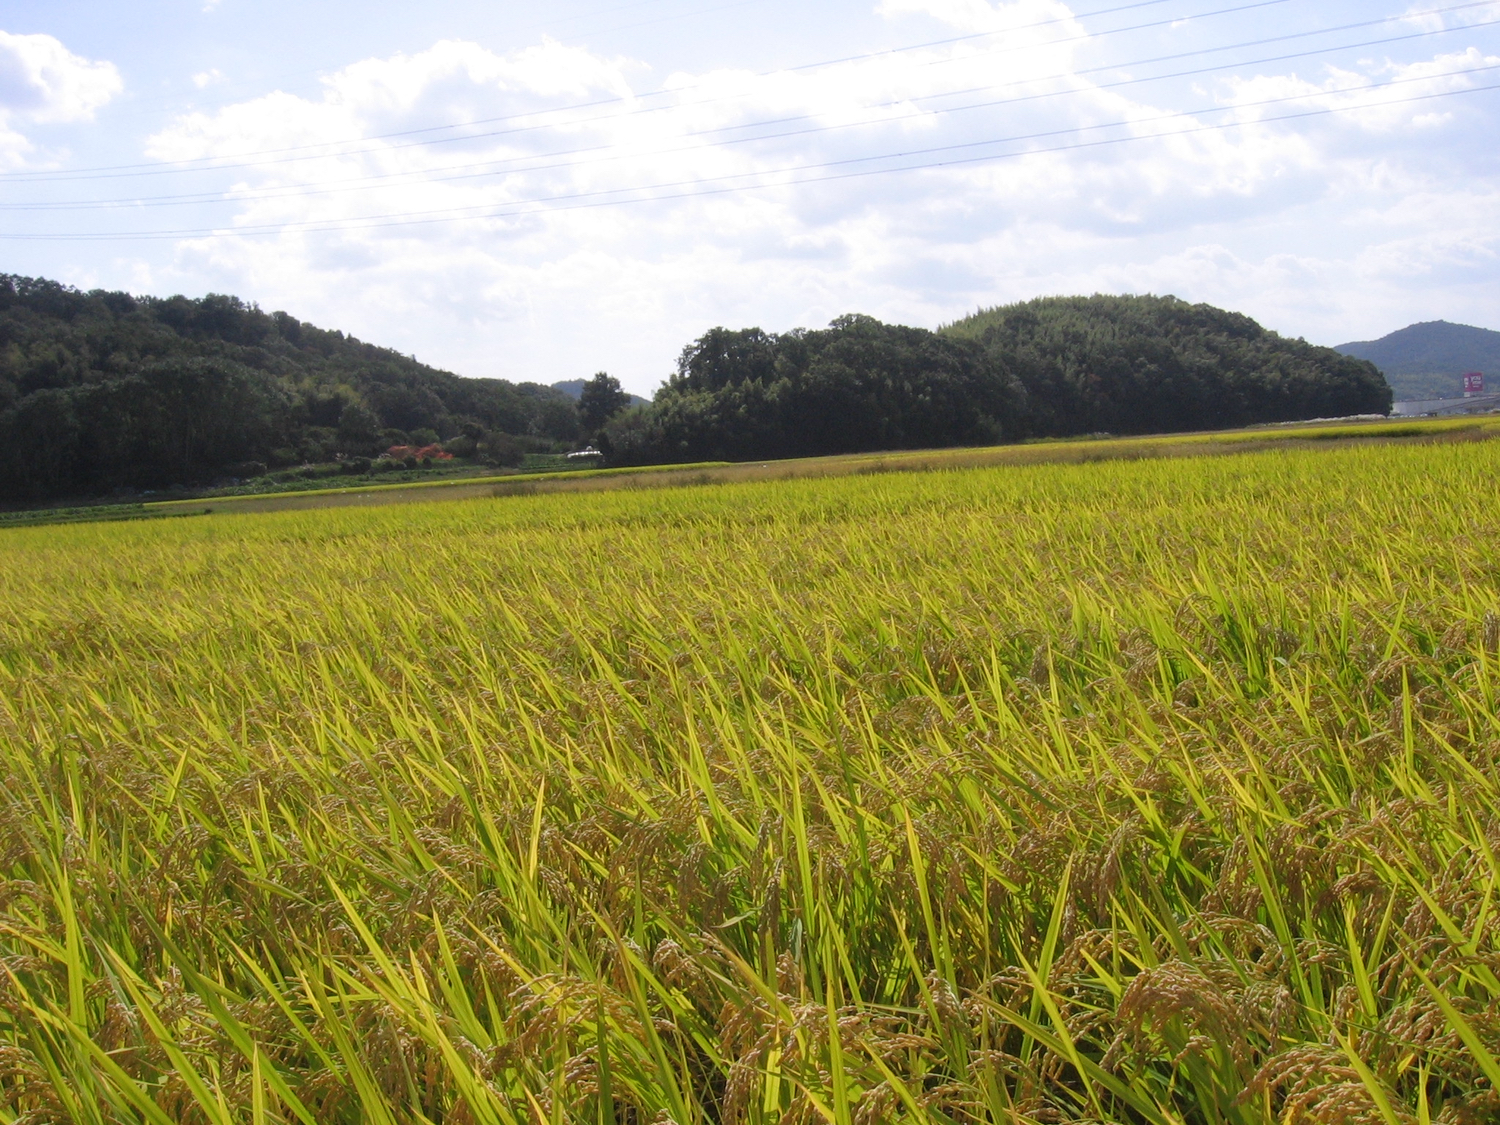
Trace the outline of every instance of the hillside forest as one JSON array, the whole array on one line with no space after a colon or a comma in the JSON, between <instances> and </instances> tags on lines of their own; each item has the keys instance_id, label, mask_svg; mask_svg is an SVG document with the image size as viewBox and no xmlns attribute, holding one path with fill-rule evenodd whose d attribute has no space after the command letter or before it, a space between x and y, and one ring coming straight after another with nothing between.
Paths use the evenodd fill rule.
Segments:
<instances>
[{"instance_id":1,"label":"hillside forest","mask_svg":"<svg viewBox=\"0 0 1500 1125\"><path fill-rule=\"evenodd\" d=\"M886 324L865 316L842 316L824 330L768 334L758 329L710 331L683 351L676 374L658 391L650 407L625 413L607 427L604 446L617 463L641 464L687 460L787 457L1009 441L1029 437L1174 432L1389 411L1392 393L1374 364L1270 332L1249 317L1172 297L1096 296L1043 299L979 312L935 332Z\"/></svg>"},{"instance_id":2,"label":"hillside forest","mask_svg":"<svg viewBox=\"0 0 1500 1125\"><path fill-rule=\"evenodd\" d=\"M1075 434L1166 432L1387 411L1392 393L1374 364L1270 333L1248 317L1167 297L1050 298L984 311L934 332L848 315L819 330L713 329L683 349L677 371L645 405L602 372L580 387L461 377L382 347L223 295L159 298L75 289L53 281L0 274L0 501L12 503L208 485L290 466L336 463L352 473L400 466L387 452L425 450L463 462L514 466L529 452L558 452L595 442L614 464L751 459L985 443Z\"/></svg>"},{"instance_id":3,"label":"hillside forest","mask_svg":"<svg viewBox=\"0 0 1500 1125\"><path fill-rule=\"evenodd\" d=\"M119 292L82 292L48 280L0 276L0 498L15 500L164 488L263 473L267 468L373 457L392 447L445 445L452 453L507 464L526 451L569 448L579 435L579 411L574 397L555 388L496 379L466 378L421 364L411 357L226 296L142 298Z\"/></svg>"}]
</instances>

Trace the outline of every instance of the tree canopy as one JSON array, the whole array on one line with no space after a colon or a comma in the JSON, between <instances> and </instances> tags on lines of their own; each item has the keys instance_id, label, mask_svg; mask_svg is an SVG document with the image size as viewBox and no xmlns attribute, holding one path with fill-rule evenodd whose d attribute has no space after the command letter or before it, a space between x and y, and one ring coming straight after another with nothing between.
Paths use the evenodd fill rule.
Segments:
<instances>
[{"instance_id":1,"label":"tree canopy","mask_svg":"<svg viewBox=\"0 0 1500 1125\"><path fill-rule=\"evenodd\" d=\"M979 312L934 333L850 314L819 330L712 329L682 351L676 371L650 404L634 405L617 380L602 372L579 387L578 399L553 386L459 377L395 352L224 296L139 298L121 292L83 292L51 281L0 274L0 500L17 501L209 482L250 464L280 465L367 455L392 445L426 446L441 440L497 463L516 463L529 442L598 439L613 464L769 458L999 442L1028 436L1179 431L1389 410L1392 392L1372 363L1271 333L1246 316L1166 297L1049 298Z\"/></svg>"},{"instance_id":2,"label":"tree canopy","mask_svg":"<svg viewBox=\"0 0 1500 1125\"><path fill-rule=\"evenodd\" d=\"M477 444L493 433L570 442L579 432L578 408L568 394L539 384L464 378L339 332L320 329L282 312L267 313L232 296L138 298L122 292L82 292L50 280L0 275L0 499L20 500L198 483L224 475L240 463L290 464L328 459L338 454L367 455L391 445L466 436Z\"/></svg>"},{"instance_id":3,"label":"tree canopy","mask_svg":"<svg viewBox=\"0 0 1500 1125\"><path fill-rule=\"evenodd\" d=\"M624 391L618 379L602 371L583 384L578 400L578 409L583 428L587 434L595 434L613 417L631 405L631 396Z\"/></svg>"},{"instance_id":4,"label":"tree canopy","mask_svg":"<svg viewBox=\"0 0 1500 1125\"><path fill-rule=\"evenodd\" d=\"M1138 433L1224 428L1257 423L1388 412L1392 394L1379 370L1370 363L1267 330L1251 318L1205 304L1190 304L1173 297L1096 295L1089 297L1050 297L978 312L941 330L944 336L979 341L992 362L1014 374L1027 389L1028 429L1037 435L1056 436L1091 432Z\"/></svg>"},{"instance_id":5,"label":"tree canopy","mask_svg":"<svg viewBox=\"0 0 1500 1125\"><path fill-rule=\"evenodd\" d=\"M887 325L866 316L842 316L824 330L770 334L758 329L713 329L683 350L677 370L649 405L620 415L605 431L612 460L623 463L795 456L982 443L1032 436L1179 431L1388 411L1391 392L1374 365L1271 332L1245 316L1168 297L1094 297L1044 299L980 312L937 332Z\"/></svg>"},{"instance_id":6,"label":"tree canopy","mask_svg":"<svg viewBox=\"0 0 1500 1125\"><path fill-rule=\"evenodd\" d=\"M867 316L845 316L822 331L797 330L778 336L755 330L714 329L683 350L676 374L657 394L652 404L623 414L605 430L611 459L620 462L786 457L1003 440L1020 434L1007 423L1020 416L1023 391L1007 374L992 370L977 343L938 336L925 330L884 324Z\"/></svg>"}]
</instances>

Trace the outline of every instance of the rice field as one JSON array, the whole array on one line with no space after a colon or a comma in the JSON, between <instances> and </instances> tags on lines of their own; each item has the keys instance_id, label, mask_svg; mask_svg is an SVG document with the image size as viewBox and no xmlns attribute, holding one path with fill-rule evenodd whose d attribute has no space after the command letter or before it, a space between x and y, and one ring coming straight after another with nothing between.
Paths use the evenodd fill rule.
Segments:
<instances>
[{"instance_id":1,"label":"rice field","mask_svg":"<svg viewBox=\"0 0 1500 1125\"><path fill-rule=\"evenodd\" d=\"M6 530L0 543L0 1122L546 1125L1029 1123L1477 1125L1500 1118L1500 948L1497 943L1500 442L1257 451L1216 457L979 468Z\"/></svg>"}]
</instances>

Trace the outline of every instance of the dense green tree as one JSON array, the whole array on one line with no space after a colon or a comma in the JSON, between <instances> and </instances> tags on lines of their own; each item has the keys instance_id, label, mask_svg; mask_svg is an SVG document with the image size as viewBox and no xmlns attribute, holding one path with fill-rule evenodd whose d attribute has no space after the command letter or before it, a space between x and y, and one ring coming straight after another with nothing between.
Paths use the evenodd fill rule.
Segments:
<instances>
[{"instance_id":1,"label":"dense green tree","mask_svg":"<svg viewBox=\"0 0 1500 1125\"><path fill-rule=\"evenodd\" d=\"M245 462L286 463L343 453L364 456L427 429L445 438L492 433L524 435L531 446L547 447L576 438L580 420L570 396L550 387L492 379L467 379L422 365L410 357L298 321L282 311L268 314L231 296L149 298L99 291L85 292L45 279L0 276L0 502L208 481Z\"/></svg>"},{"instance_id":2,"label":"dense green tree","mask_svg":"<svg viewBox=\"0 0 1500 1125\"><path fill-rule=\"evenodd\" d=\"M867 316L846 316L821 331L798 330L778 337L756 330L713 329L683 351L676 376L663 387L651 405L622 415L606 431L611 461L630 462L796 456L993 441L1020 436L1019 420L1024 417L1024 391L1007 372L987 366L982 348L973 342L947 339L921 329L887 325Z\"/></svg>"},{"instance_id":3,"label":"dense green tree","mask_svg":"<svg viewBox=\"0 0 1500 1125\"><path fill-rule=\"evenodd\" d=\"M624 391L618 379L601 371L584 383L578 402L578 411L585 433L594 434L601 430L609 420L629 407L631 402L630 395Z\"/></svg>"},{"instance_id":4,"label":"dense green tree","mask_svg":"<svg viewBox=\"0 0 1500 1125\"><path fill-rule=\"evenodd\" d=\"M621 415L605 430L610 457L618 463L788 456L989 442L1029 435L1166 432L1388 411L1391 391L1373 365L1269 332L1248 317L1167 297L1048 298L979 313L937 333L882 324L868 317L844 316L822 331L797 330L778 336L755 329L714 328L683 351L677 370L650 406Z\"/></svg>"},{"instance_id":5,"label":"dense green tree","mask_svg":"<svg viewBox=\"0 0 1500 1125\"><path fill-rule=\"evenodd\" d=\"M521 464L527 451L523 441L512 435L501 433L491 433L486 435L476 443L476 453L482 460L495 465L513 467Z\"/></svg>"},{"instance_id":6,"label":"dense green tree","mask_svg":"<svg viewBox=\"0 0 1500 1125\"><path fill-rule=\"evenodd\" d=\"M380 442L381 420L377 414L362 402L354 401L344 405L338 416L338 439L342 452L355 455L376 452Z\"/></svg>"},{"instance_id":7,"label":"dense green tree","mask_svg":"<svg viewBox=\"0 0 1500 1125\"><path fill-rule=\"evenodd\" d=\"M993 363L1011 369L1027 388L1032 432L1054 436L1101 431L1119 433L1167 432L1389 411L1391 391L1374 365L1268 331L1249 317L1204 304L1190 304L1172 297L1098 295L1090 297L1047 298L978 312L942 330L943 336L980 342Z\"/></svg>"},{"instance_id":8,"label":"dense green tree","mask_svg":"<svg viewBox=\"0 0 1500 1125\"><path fill-rule=\"evenodd\" d=\"M983 311L935 333L848 315L815 332L712 329L683 350L676 372L650 405L632 408L616 380L602 372L586 383L579 403L554 387L454 376L395 352L224 296L153 298L75 289L49 280L0 275L0 502L205 482L243 465L365 455L414 438L460 439L478 457L500 464L583 437L601 441L615 463L774 457L990 442L1030 435L1163 432L1387 410L1391 391L1372 364L1269 332L1248 317L1167 297L1051 298Z\"/></svg>"},{"instance_id":9,"label":"dense green tree","mask_svg":"<svg viewBox=\"0 0 1500 1125\"><path fill-rule=\"evenodd\" d=\"M81 430L72 395L63 389L48 388L34 392L0 415L0 476L7 480L17 495L30 498L48 495L58 481L71 481L80 440Z\"/></svg>"},{"instance_id":10,"label":"dense green tree","mask_svg":"<svg viewBox=\"0 0 1500 1125\"><path fill-rule=\"evenodd\" d=\"M536 438L543 438L571 442L579 436L580 421L576 403L569 395L553 393L535 399L529 406L529 421L522 427L501 426L496 428L507 434L524 434Z\"/></svg>"}]
</instances>

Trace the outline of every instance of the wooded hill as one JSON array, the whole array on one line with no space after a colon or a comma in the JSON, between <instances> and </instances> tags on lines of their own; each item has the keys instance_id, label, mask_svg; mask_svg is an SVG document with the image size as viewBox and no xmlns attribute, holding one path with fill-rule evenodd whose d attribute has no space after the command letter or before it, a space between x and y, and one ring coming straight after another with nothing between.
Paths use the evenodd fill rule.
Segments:
<instances>
[{"instance_id":1,"label":"wooded hill","mask_svg":"<svg viewBox=\"0 0 1500 1125\"><path fill-rule=\"evenodd\" d=\"M1393 398L1385 380L1374 366L1266 329L1249 317L1205 304L1190 304L1174 297L1097 295L1089 297L1050 297L978 312L942 330L946 336L979 341L994 364L1010 371L1026 387L1028 420L1032 432L1052 436L1091 432L1136 433L1204 429L1388 411Z\"/></svg>"},{"instance_id":2,"label":"wooded hill","mask_svg":"<svg viewBox=\"0 0 1500 1125\"><path fill-rule=\"evenodd\" d=\"M1267 331L1248 317L1167 297L1051 298L983 311L934 333L851 314L813 332L714 329L684 349L676 371L650 404L636 405L602 372L576 401L569 388L460 377L383 348L224 296L141 298L118 292L82 292L52 281L0 275L0 502L204 484L284 465L369 456L391 446L445 443L450 451L502 464L519 453L596 440L615 464L768 458L999 442L1031 436L1174 431L1386 411L1392 394L1374 365Z\"/></svg>"},{"instance_id":3,"label":"wooded hill","mask_svg":"<svg viewBox=\"0 0 1500 1125\"><path fill-rule=\"evenodd\" d=\"M825 330L769 334L757 329L713 329L683 351L676 373L647 407L625 413L608 425L606 449L618 463L797 456L993 442L1032 436L1183 431L1389 411L1392 392L1373 364L1267 331L1247 316L1166 296L1046 298L979 312L936 332L890 325L862 316L841 317Z\"/></svg>"},{"instance_id":4,"label":"wooded hill","mask_svg":"<svg viewBox=\"0 0 1500 1125\"><path fill-rule=\"evenodd\" d=\"M0 274L0 501L107 493L120 488L149 489L206 482L259 462L271 467L373 454L390 446L462 438L472 447L505 434L542 449L577 438L580 418L574 399L562 391L534 384L462 377L426 366L400 353L301 322L284 312L268 313L231 296L139 298L120 292L83 292L52 281Z\"/></svg>"},{"instance_id":5,"label":"wooded hill","mask_svg":"<svg viewBox=\"0 0 1500 1125\"><path fill-rule=\"evenodd\" d=\"M1390 383L1398 400L1458 398L1463 392L1462 377L1467 372L1482 372L1496 386L1500 386L1500 332L1442 321L1413 324L1374 341L1354 342L1337 346L1337 351L1374 362Z\"/></svg>"}]
</instances>

